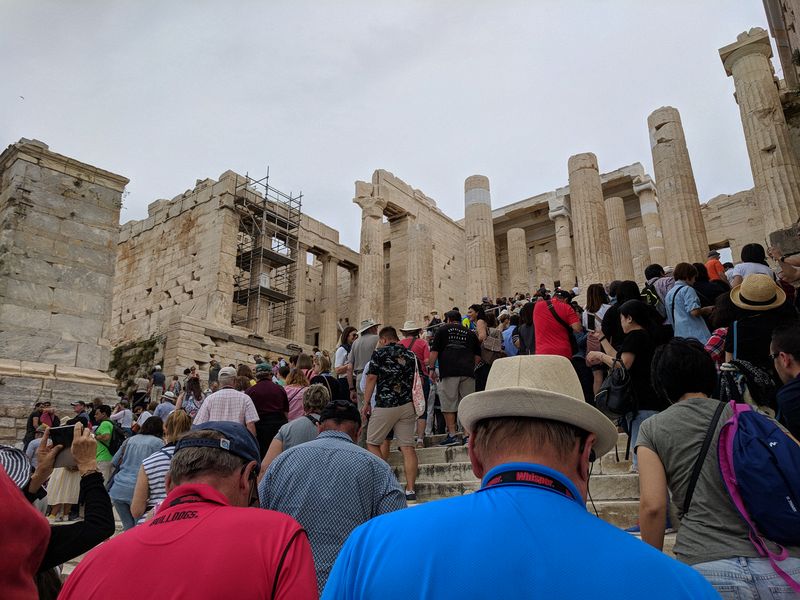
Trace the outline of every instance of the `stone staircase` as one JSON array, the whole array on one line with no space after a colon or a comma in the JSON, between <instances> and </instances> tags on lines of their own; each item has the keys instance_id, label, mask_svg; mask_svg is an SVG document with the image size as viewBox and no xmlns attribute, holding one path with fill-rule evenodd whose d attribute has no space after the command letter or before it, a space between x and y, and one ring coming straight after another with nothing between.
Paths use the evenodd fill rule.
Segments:
<instances>
[{"instance_id":1,"label":"stone staircase","mask_svg":"<svg viewBox=\"0 0 800 600\"><path fill-rule=\"evenodd\" d=\"M631 461L625 459L627 437L620 433L616 449L599 458L592 466L589 488L591 499L587 504L587 509L606 521L620 528L630 527L638 522L639 496L638 474L630 473ZM466 446L438 446L445 436L438 435L425 438L425 448L417 448L419 470L416 486L417 504L473 492L480 488L480 480L473 475ZM402 486L405 482L402 455L393 443L388 461ZM664 550L671 553L675 533L666 534Z\"/></svg>"}]
</instances>

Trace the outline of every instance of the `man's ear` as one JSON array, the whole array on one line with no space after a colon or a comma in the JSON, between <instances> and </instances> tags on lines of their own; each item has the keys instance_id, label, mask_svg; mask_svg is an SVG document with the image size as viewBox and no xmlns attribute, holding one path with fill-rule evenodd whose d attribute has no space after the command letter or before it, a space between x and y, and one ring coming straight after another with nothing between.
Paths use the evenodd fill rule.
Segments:
<instances>
[{"instance_id":1,"label":"man's ear","mask_svg":"<svg viewBox=\"0 0 800 600\"><path fill-rule=\"evenodd\" d=\"M581 478L588 481L588 476L590 463L595 459L595 452L593 448L596 442L597 438L596 434L590 432L587 437L581 442L582 446L579 446L579 450L578 463L576 471Z\"/></svg>"},{"instance_id":2,"label":"man's ear","mask_svg":"<svg viewBox=\"0 0 800 600\"><path fill-rule=\"evenodd\" d=\"M474 435L470 435L468 439L468 454L472 467L473 474L479 479L482 479L485 473L485 469L482 463L481 459L475 451L473 441L474 443Z\"/></svg>"},{"instance_id":3,"label":"man's ear","mask_svg":"<svg viewBox=\"0 0 800 600\"><path fill-rule=\"evenodd\" d=\"M165 477L165 488L167 493L171 492L174 487L172 480L171 473L168 471Z\"/></svg>"}]
</instances>

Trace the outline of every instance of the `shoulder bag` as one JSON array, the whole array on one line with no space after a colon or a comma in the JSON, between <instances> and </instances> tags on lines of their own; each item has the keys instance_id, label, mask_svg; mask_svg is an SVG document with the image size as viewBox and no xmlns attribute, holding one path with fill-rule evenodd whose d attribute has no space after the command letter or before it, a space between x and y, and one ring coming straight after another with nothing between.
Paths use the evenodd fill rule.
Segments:
<instances>
[{"instance_id":1,"label":"shoulder bag","mask_svg":"<svg viewBox=\"0 0 800 600\"><path fill-rule=\"evenodd\" d=\"M636 410L636 399L633 391L630 373L618 357L612 365L608 375L604 381L595 397L595 406L602 412L613 419L618 418Z\"/></svg>"}]
</instances>

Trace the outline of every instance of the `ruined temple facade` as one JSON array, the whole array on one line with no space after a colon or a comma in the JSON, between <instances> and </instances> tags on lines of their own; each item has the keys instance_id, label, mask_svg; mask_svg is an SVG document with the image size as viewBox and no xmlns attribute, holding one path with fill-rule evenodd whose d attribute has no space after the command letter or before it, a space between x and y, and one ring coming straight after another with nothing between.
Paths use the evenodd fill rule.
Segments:
<instances>
[{"instance_id":1,"label":"ruined temple facade","mask_svg":"<svg viewBox=\"0 0 800 600\"><path fill-rule=\"evenodd\" d=\"M147 218L119 225L120 198L128 179L53 152L42 143L23 139L0 155L0 376L0 440L14 438L35 398L71 399L113 394L115 381L106 374L112 349L133 353L133 369L143 371L153 364L135 363L137 343L155 349L154 357L170 375L192 365L205 372L213 356L223 363L250 362L256 353L271 359L317 346L333 351L342 328L369 319L397 326L457 306L463 310L472 302L534 289L540 285L585 289L591 283L630 278L642 284L647 264L673 265L680 261L704 261L709 249L730 248L736 260L744 243L766 241L772 233L792 226L800 215L800 97L796 65L791 59L798 45L791 1L765 1L786 78L776 80L768 32L755 27L719 50L721 75L732 77L753 177L754 188L700 201L680 113L673 106L654 109L641 129L651 142L653 174L639 163L608 169L592 151L564 158L563 186L515 201L493 198L489 176L464 173L464 219L456 220L444 213L433 199L386 170L376 170L368 181L356 181L352 203L339 199L354 217L361 211L360 245L357 251L340 244L338 231L301 212L300 203L231 171L198 182L179 196L150 203Z\"/></svg>"}]
</instances>

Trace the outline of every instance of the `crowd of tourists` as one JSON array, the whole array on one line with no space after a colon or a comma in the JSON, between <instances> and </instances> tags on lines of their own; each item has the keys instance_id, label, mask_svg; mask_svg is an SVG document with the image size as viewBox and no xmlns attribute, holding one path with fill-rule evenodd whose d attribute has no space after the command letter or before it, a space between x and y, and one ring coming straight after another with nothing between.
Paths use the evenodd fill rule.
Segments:
<instances>
[{"instance_id":1,"label":"crowd of tourists","mask_svg":"<svg viewBox=\"0 0 800 600\"><path fill-rule=\"evenodd\" d=\"M793 281L800 280L800 260L769 249L777 268L771 269L763 246L748 243L736 265L720 263L718 252L710 251L707 262L647 266L641 281L593 282L584 289L540 285L538 289L429 314L396 327L370 319L343 330L336 348L223 366L213 357L206 374L194 366L170 377L157 364L112 403L73 401L71 415L57 416L51 402L37 403L30 415L22 449L0 446L0 546L4 549L0 583L7 598L222 598L305 598L512 597L627 598L800 597L800 345L800 324ZM640 518L626 531L610 525L585 509L593 464L616 447L620 431L627 434L632 471L640 474ZM418 450L439 432L441 447L465 446L481 491L402 510L417 500ZM63 585L58 566L89 551ZM387 462L393 445L403 457L401 483ZM672 558L660 551L673 525L678 526ZM152 568L123 584L120 576L146 564ZM745 486L757 475L773 494ZM114 535L116 514L125 532ZM746 434L761 443L747 446Z\"/></svg>"}]
</instances>

